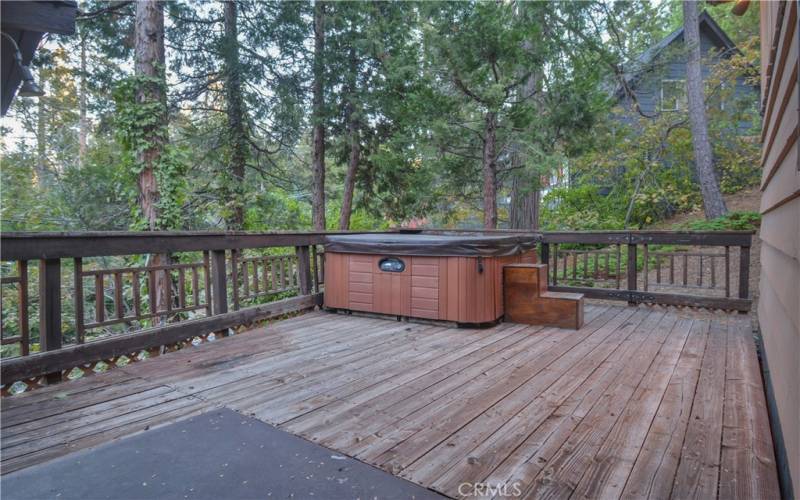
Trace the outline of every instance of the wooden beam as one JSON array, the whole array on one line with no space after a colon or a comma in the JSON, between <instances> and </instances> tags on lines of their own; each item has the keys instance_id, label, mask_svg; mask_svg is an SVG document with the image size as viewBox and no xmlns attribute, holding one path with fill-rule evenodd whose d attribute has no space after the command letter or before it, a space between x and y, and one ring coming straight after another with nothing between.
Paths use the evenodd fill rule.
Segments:
<instances>
[{"instance_id":1,"label":"wooden beam","mask_svg":"<svg viewBox=\"0 0 800 500\"><path fill-rule=\"evenodd\" d=\"M228 313L227 288L226 255L225 250L213 250L211 254L212 308L214 315Z\"/></svg>"},{"instance_id":2,"label":"wooden beam","mask_svg":"<svg viewBox=\"0 0 800 500\"><path fill-rule=\"evenodd\" d=\"M313 295L305 295L241 309L237 311L169 325L142 330L132 333L78 345L67 346L56 351L38 353L27 356L0 361L0 376L6 382L16 381L49 373L70 369L81 364L128 354L151 348L174 343L202 334L247 324L292 312L300 311L311 308L316 304L319 298Z\"/></svg>"},{"instance_id":3,"label":"wooden beam","mask_svg":"<svg viewBox=\"0 0 800 500\"><path fill-rule=\"evenodd\" d=\"M62 347L61 312L61 273L60 259L42 259L39 265L39 304L40 326L40 351L59 351ZM46 376L48 383L55 383L61 381L61 371L52 370L39 373Z\"/></svg>"},{"instance_id":4,"label":"wooden beam","mask_svg":"<svg viewBox=\"0 0 800 500\"><path fill-rule=\"evenodd\" d=\"M310 294L313 286L312 279L310 255L310 250L308 246L299 246L295 248L297 259L298 285L300 294L305 295Z\"/></svg>"}]
</instances>

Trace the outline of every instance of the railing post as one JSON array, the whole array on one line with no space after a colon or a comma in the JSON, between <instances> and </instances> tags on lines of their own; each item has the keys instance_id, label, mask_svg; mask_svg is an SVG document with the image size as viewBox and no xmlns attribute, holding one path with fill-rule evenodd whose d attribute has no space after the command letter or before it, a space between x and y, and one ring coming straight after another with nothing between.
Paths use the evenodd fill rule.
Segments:
<instances>
[{"instance_id":1,"label":"railing post","mask_svg":"<svg viewBox=\"0 0 800 500\"><path fill-rule=\"evenodd\" d=\"M627 269L627 287L628 291L637 291L637 245L634 243L629 243L628 246ZM638 303L629 299L628 304L631 305L635 305Z\"/></svg>"},{"instance_id":2,"label":"railing post","mask_svg":"<svg viewBox=\"0 0 800 500\"><path fill-rule=\"evenodd\" d=\"M751 246L742 246L740 249L739 276L739 298L745 299L749 298L749 281L750 259L750 254Z\"/></svg>"},{"instance_id":3,"label":"railing post","mask_svg":"<svg viewBox=\"0 0 800 500\"><path fill-rule=\"evenodd\" d=\"M547 276L549 282L549 276L550 272L549 267L550 251L550 247L549 243L543 241L541 242L540 257L540 263L548 266Z\"/></svg>"},{"instance_id":4,"label":"railing post","mask_svg":"<svg viewBox=\"0 0 800 500\"><path fill-rule=\"evenodd\" d=\"M62 345L61 314L61 273L60 258L41 259L39 263L40 339L40 351L51 351L60 349ZM61 371L45 374L48 384L61 382Z\"/></svg>"},{"instance_id":5,"label":"railing post","mask_svg":"<svg viewBox=\"0 0 800 500\"><path fill-rule=\"evenodd\" d=\"M213 315L226 313L228 311L227 292L226 254L225 250L212 250L211 256L212 292Z\"/></svg>"},{"instance_id":6,"label":"railing post","mask_svg":"<svg viewBox=\"0 0 800 500\"><path fill-rule=\"evenodd\" d=\"M310 295L312 288L312 277L310 263L310 250L308 246L297 246L295 248L298 266L298 279L299 295Z\"/></svg>"}]
</instances>

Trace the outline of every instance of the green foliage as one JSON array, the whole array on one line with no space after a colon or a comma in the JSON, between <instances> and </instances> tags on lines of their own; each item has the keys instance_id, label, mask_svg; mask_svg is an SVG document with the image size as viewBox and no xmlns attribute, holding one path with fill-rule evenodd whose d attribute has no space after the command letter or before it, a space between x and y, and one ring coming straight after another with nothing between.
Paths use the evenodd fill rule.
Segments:
<instances>
[{"instance_id":1,"label":"green foliage","mask_svg":"<svg viewBox=\"0 0 800 500\"><path fill-rule=\"evenodd\" d=\"M676 229L696 231L719 231L742 230L757 230L760 224L761 216L759 212L744 211L740 212L732 212L722 217L710 220L695 220L676 226Z\"/></svg>"},{"instance_id":2,"label":"green foliage","mask_svg":"<svg viewBox=\"0 0 800 500\"><path fill-rule=\"evenodd\" d=\"M153 169L159 192L159 198L156 204L157 210L156 229L172 229L182 227L182 199L185 181L184 175L186 166L182 151L170 144L168 127L163 118L167 115L166 102L160 99L137 99L137 91L141 94L161 95L167 91L162 78L134 75L119 81L114 91L115 107L115 136L123 147L123 162L134 175L138 176L148 167ZM134 229L146 229L149 225L144 219L138 204L131 203L135 216ZM140 157L154 150L161 151L148 166Z\"/></svg>"}]
</instances>

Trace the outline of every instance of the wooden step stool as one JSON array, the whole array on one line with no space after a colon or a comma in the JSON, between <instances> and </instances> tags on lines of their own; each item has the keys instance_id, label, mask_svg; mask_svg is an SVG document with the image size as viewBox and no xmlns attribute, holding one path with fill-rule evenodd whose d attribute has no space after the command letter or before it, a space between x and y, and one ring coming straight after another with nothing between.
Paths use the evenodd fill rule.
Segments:
<instances>
[{"instance_id":1,"label":"wooden step stool","mask_svg":"<svg viewBox=\"0 0 800 500\"><path fill-rule=\"evenodd\" d=\"M565 328L580 329L583 325L583 294L548 291L547 284L548 266L544 264L510 264L503 267L503 287L505 320L514 323L554 326Z\"/></svg>"}]
</instances>

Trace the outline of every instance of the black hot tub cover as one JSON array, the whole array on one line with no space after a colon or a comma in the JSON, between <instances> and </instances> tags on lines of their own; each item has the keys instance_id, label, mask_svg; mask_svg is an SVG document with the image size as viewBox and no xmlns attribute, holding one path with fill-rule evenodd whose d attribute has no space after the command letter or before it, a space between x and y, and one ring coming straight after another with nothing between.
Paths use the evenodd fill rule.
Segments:
<instances>
[{"instance_id":1,"label":"black hot tub cover","mask_svg":"<svg viewBox=\"0 0 800 500\"><path fill-rule=\"evenodd\" d=\"M406 233L386 234L367 233L366 234L332 235L326 237L325 249L330 252L389 255L452 256L491 257L516 255L534 248L536 243L535 236L531 234L510 235L460 234L410 234Z\"/></svg>"}]
</instances>

